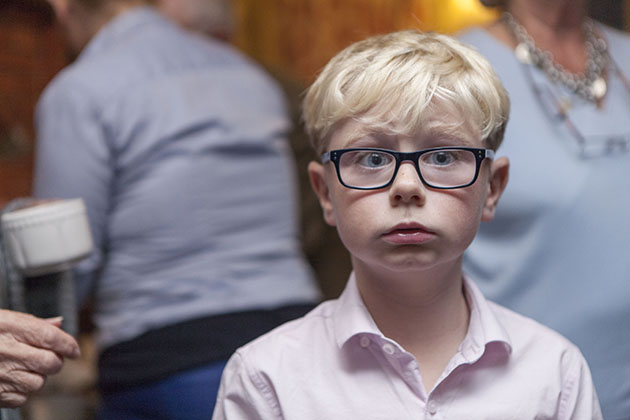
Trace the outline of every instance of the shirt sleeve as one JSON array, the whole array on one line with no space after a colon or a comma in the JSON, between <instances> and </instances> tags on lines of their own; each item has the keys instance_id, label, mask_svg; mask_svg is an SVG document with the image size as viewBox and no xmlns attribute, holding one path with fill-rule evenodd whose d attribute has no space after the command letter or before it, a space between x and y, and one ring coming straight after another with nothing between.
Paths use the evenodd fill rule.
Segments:
<instances>
[{"instance_id":1,"label":"shirt sleeve","mask_svg":"<svg viewBox=\"0 0 630 420\"><path fill-rule=\"evenodd\" d=\"M561 396L560 395L559 419L574 420L602 420L603 418L597 395L595 390L590 371L586 361L580 351L574 347L573 351L569 352L566 363L565 379Z\"/></svg>"},{"instance_id":2,"label":"shirt sleeve","mask_svg":"<svg viewBox=\"0 0 630 420\"><path fill-rule=\"evenodd\" d=\"M241 353L237 352L229 360L223 373L221 383L213 416L213 420L259 420L284 419L276 394L267 376L250 367Z\"/></svg>"},{"instance_id":3,"label":"shirt sleeve","mask_svg":"<svg viewBox=\"0 0 630 420\"><path fill-rule=\"evenodd\" d=\"M92 286L94 275L100 268L106 246L106 236L107 214L110 207L110 185L113 178L114 169L110 157L111 153L106 142L106 130L99 120L99 114L94 100L90 98L89 91L67 83L62 80L57 80L52 83L39 101L36 114L37 140L36 144L33 195L39 198L83 198L86 206L95 248L90 257L80 263L76 269L77 290L80 298L85 297Z\"/></svg>"}]
</instances>

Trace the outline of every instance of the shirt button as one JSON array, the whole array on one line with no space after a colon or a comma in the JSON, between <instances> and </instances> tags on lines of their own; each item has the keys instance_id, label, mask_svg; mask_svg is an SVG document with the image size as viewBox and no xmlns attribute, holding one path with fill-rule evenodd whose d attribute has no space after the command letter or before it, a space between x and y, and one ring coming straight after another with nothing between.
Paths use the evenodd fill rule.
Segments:
<instances>
[{"instance_id":1,"label":"shirt button","mask_svg":"<svg viewBox=\"0 0 630 420\"><path fill-rule=\"evenodd\" d=\"M395 349L393 345L389 343L387 343L382 346L382 349L385 353L389 355L393 355L395 353Z\"/></svg>"},{"instance_id":2,"label":"shirt button","mask_svg":"<svg viewBox=\"0 0 630 420\"><path fill-rule=\"evenodd\" d=\"M432 400L433 401L429 401L427 408L429 413L434 416L437 412L437 404L436 402Z\"/></svg>"},{"instance_id":3,"label":"shirt button","mask_svg":"<svg viewBox=\"0 0 630 420\"><path fill-rule=\"evenodd\" d=\"M370 341L369 337L365 336L362 336L360 340L360 345L362 348L366 348L369 346L370 342Z\"/></svg>"}]
</instances>

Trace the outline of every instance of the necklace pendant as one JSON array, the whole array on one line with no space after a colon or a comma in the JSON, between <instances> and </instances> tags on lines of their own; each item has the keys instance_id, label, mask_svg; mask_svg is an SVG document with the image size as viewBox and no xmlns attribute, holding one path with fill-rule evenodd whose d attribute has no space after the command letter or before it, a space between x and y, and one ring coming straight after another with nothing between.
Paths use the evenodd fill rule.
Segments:
<instances>
[{"instance_id":1,"label":"necklace pendant","mask_svg":"<svg viewBox=\"0 0 630 420\"><path fill-rule=\"evenodd\" d=\"M599 77L595 80L594 80L590 87L590 92L593 96L594 98L598 100L604 97L607 91L607 84L603 77Z\"/></svg>"},{"instance_id":2,"label":"necklace pendant","mask_svg":"<svg viewBox=\"0 0 630 420\"><path fill-rule=\"evenodd\" d=\"M522 42L517 45L514 51L516 58L521 62L525 64L532 64L532 60L529 47L528 48L527 44Z\"/></svg>"}]
</instances>

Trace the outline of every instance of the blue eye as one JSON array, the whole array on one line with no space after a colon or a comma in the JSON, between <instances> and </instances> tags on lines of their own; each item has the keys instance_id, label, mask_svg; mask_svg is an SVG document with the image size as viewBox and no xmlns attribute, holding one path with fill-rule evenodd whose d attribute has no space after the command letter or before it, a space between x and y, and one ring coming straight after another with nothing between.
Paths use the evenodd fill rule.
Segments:
<instances>
[{"instance_id":1,"label":"blue eye","mask_svg":"<svg viewBox=\"0 0 630 420\"><path fill-rule=\"evenodd\" d=\"M361 152L358 152L355 157L355 162L359 165L369 168L381 168L390 165L394 160L393 156L386 153L370 151L365 151Z\"/></svg>"},{"instance_id":2,"label":"blue eye","mask_svg":"<svg viewBox=\"0 0 630 420\"><path fill-rule=\"evenodd\" d=\"M426 163L437 166L446 166L452 164L458 160L457 151L437 151L435 152L426 154L423 159Z\"/></svg>"}]
</instances>

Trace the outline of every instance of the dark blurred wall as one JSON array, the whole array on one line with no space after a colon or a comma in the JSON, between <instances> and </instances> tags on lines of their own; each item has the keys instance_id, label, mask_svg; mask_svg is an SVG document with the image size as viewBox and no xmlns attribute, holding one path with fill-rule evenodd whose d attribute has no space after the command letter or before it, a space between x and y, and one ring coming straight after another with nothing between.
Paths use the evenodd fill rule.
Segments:
<instances>
[{"instance_id":1,"label":"dark blurred wall","mask_svg":"<svg viewBox=\"0 0 630 420\"><path fill-rule=\"evenodd\" d=\"M34 131L33 124L34 106L45 85L66 63L66 57L60 34L56 27L53 13L44 0L0 0L0 206L18 196L24 196L30 193Z\"/></svg>"}]
</instances>

